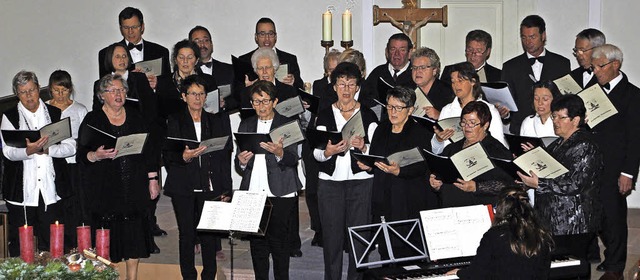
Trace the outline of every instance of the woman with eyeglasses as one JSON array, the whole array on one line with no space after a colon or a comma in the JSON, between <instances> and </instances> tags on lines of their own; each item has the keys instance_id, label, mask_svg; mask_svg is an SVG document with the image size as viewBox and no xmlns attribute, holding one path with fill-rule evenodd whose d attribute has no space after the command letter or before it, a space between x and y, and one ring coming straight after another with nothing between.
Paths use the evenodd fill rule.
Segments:
<instances>
[{"instance_id":1,"label":"woman with eyeglasses","mask_svg":"<svg viewBox=\"0 0 640 280\"><path fill-rule=\"evenodd\" d=\"M494 168L476 177L472 180L466 181L459 178L452 184L445 184L437 178L437 174L431 174L429 178L429 182L432 188L440 193L442 207L452 207L482 204L496 204L496 196L502 188L514 185L514 179L500 168ZM464 138L445 147L441 155L449 157L464 149L479 142L489 157L509 160L513 158L511 152L500 142L489 133L490 125L494 117L486 103L481 101L469 101L462 110L460 125L464 133ZM452 72L452 77L454 76L456 72Z\"/></svg>"},{"instance_id":2,"label":"woman with eyeglasses","mask_svg":"<svg viewBox=\"0 0 640 280\"><path fill-rule=\"evenodd\" d=\"M384 216L387 221L396 221L419 218L419 211L436 208L438 204L437 195L428 187L428 167L426 161L423 161L402 167L396 162L392 162L388 165L381 162L376 163L375 166L367 166L358 161L360 168L374 174L372 197L372 204L373 222L381 222L380 217ZM416 96L414 91L403 87L395 87L387 92L386 105L388 122L382 122L376 129L371 142L369 154L387 157L395 153L417 148L430 150L430 143L424 139L430 139L433 134L408 117L413 113ZM412 256L412 250L407 250L406 246L395 246L392 242L394 257L405 257ZM383 259L389 258L385 246L380 246Z\"/></svg>"},{"instance_id":3,"label":"woman with eyeglasses","mask_svg":"<svg viewBox=\"0 0 640 280\"><path fill-rule=\"evenodd\" d=\"M83 166L83 185L86 189L86 198L90 203L89 207L93 220L92 225L95 230L102 227L110 229L110 259L115 262L126 261L126 279L137 279L137 269L140 258L148 258L153 250L153 238L149 224L149 206L152 200L158 197L160 190L158 174L158 157L159 151L155 150L156 146L147 144L142 153L115 158L118 151L113 148L107 148L101 143L91 142L94 137L84 138L90 135L102 135L95 128L117 137L140 133L149 133L147 123L141 114L136 110L125 108L128 85L119 74L107 74L100 80L98 93L104 102L102 109L90 111L85 117L79 129L78 150L75 158Z\"/></svg>"},{"instance_id":4,"label":"woman with eyeglasses","mask_svg":"<svg viewBox=\"0 0 640 280\"><path fill-rule=\"evenodd\" d=\"M49 82L49 91L53 98L45 103L56 107L62 111L61 119L69 117L70 119L72 138L77 140L79 127L81 123L88 111L84 105L70 98L75 95L74 86L70 74L64 70L56 70L50 75ZM65 222L68 226L65 229L65 247L70 248L76 247L76 232L75 227L82 222L86 213L85 202L81 198L84 191L81 187L79 168L75 160L75 155L66 158L67 166L72 190L75 195L67 199L63 200L63 210L65 217Z\"/></svg>"},{"instance_id":5,"label":"woman with eyeglasses","mask_svg":"<svg viewBox=\"0 0 640 280\"><path fill-rule=\"evenodd\" d=\"M323 235L323 249L325 268L325 279L341 279L343 252L347 227L367 224L371 223L371 199L373 180L373 175L363 171L351 157L350 152L368 153L370 135L374 132L377 126L377 118L374 112L356 100L356 96L361 93L360 88L363 78L359 66L349 62L341 62L331 74L331 84L337 95L337 101L329 107L319 111L315 124L317 130L334 131L340 131L344 126L355 114L360 113L362 117L362 124L365 131L365 136L355 136L350 139L344 139L337 143L328 142L325 149L314 149L314 157L319 163L318 201ZM349 251L348 279L353 279L359 275L356 270L354 255Z\"/></svg>"},{"instance_id":6,"label":"woman with eyeglasses","mask_svg":"<svg viewBox=\"0 0 640 280\"><path fill-rule=\"evenodd\" d=\"M551 155L570 171L553 179L539 178L534 171L526 170L528 174L518 173L519 177L526 186L535 189L536 200L534 207L541 220L542 224L547 227L553 236L556 248L553 254L558 255L573 255L580 259L587 259L587 252L590 244L600 227L601 203L599 196L599 189L604 166L602 151L594 141L592 134L584 128L585 124L586 109L581 98L576 95L569 94L560 97L551 104L552 119L555 133L559 138L549 145L547 149Z\"/></svg>"},{"instance_id":7,"label":"woman with eyeglasses","mask_svg":"<svg viewBox=\"0 0 640 280\"><path fill-rule=\"evenodd\" d=\"M202 212L204 201L217 199L228 201L231 195L232 182L231 177L231 163L232 141L228 140L226 149L203 154L206 146L192 148L182 145L176 146L173 141L167 140L163 149L163 157L167 171L167 176L164 191L166 195L170 196L178 225L179 241L180 268L183 279L197 279L197 273L195 266L195 255L196 237L201 243L203 269L201 279L215 279L217 267L216 254L218 238L213 233L195 231ZM168 137L193 140L198 142L218 137L231 136L230 120L227 113L213 114L202 110L207 94L205 90L206 81L198 75L190 75L181 84L182 99L187 105L186 110L169 116L167 133Z\"/></svg>"},{"instance_id":8,"label":"woman with eyeglasses","mask_svg":"<svg viewBox=\"0 0 640 280\"><path fill-rule=\"evenodd\" d=\"M271 83L275 86L276 94L279 101L283 101L289 98L297 96L297 90L292 86L281 82L276 79L275 75L280 65L279 59L275 51L270 48L263 47L256 50L251 57L251 63L254 70L258 77L256 81L246 83L247 88L242 93L240 98L241 108L252 108L251 100L252 96L250 90L250 86L257 81L266 81Z\"/></svg>"},{"instance_id":9,"label":"woman with eyeglasses","mask_svg":"<svg viewBox=\"0 0 640 280\"><path fill-rule=\"evenodd\" d=\"M289 279L289 259L293 241L290 236L292 224L291 219L298 216L298 198L297 193L302 187L297 171L298 157L298 145L283 146L282 139L274 139L274 142L261 142L259 146L265 150L266 154L255 154L250 151L240 151L235 160L236 167L242 170L242 179L239 190L266 193L272 205L271 214L264 237L250 237L250 250L256 279L269 279L270 256L273 261L274 279ZM275 108L279 100L276 94L276 87L270 81L258 81L250 87L251 103L256 114L241 121L237 132L268 133L272 130L293 120L276 113Z\"/></svg>"},{"instance_id":10,"label":"woman with eyeglasses","mask_svg":"<svg viewBox=\"0 0 640 280\"><path fill-rule=\"evenodd\" d=\"M462 109L469 103L473 101L478 101L486 104L490 111L491 121L488 131L492 137L496 139L506 147L507 145L503 131L500 115L494 105L487 102L482 99L483 93L480 84L478 75L470 62L462 62L451 66L451 82L455 97L452 102L445 106L440 113L439 119L444 119L452 117L460 117ZM449 140L455 132L451 129L446 129L442 131L435 127L435 134L431 141L432 149L434 153L441 153L446 146L450 144Z\"/></svg>"}]
</instances>

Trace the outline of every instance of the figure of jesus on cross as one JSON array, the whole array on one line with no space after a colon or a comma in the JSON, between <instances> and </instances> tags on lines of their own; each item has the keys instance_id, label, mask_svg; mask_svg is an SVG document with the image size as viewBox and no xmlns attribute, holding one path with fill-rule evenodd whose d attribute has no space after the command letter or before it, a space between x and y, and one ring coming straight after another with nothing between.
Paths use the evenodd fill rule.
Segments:
<instances>
[{"instance_id":1,"label":"figure of jesus on cross","mask_svg":"<svg viewBox=\"0 0 640 280\"><path fill-rule=\"evenodd\" d=\"M430 22L441 22L446 28L447 24L447 6L440 8L418 8L415 0L402 0L403 7L399 9L395 8L380 8L376 5L373 6L373 17L374 25L376 25L380 22L388 22L400 30L405 34L410 37L414 44L414 46L417 46L417 30Z\"/></svg>"}]
</instances>

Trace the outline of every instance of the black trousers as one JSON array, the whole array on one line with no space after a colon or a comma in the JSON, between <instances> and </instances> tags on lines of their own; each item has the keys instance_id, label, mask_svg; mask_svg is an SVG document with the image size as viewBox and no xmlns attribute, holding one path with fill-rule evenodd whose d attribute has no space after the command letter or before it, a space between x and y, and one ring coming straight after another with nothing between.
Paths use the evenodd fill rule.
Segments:
<instances>
[{"instance_id":1,"label":"black trousers","mask_svg":"<svg viewBox=\"0 0 640 280\"><path fill-rule=\"evenodd\" d=\"M626 198L619 193L616 179L615 184L610 184L608 180L600 187L600 195L603 206L603 213L601 229L601 238L605 247L604 254L604 266L606 271L619 272L623 272L625 267L627 254L627 240L628 236L627 219L627 203Z\"/></svg>"},{"instance_id":2,"label":"black trousers","mask_svg":"<svg viewBox=\"0 0 640 280\"><path fill-rule=\"evenodd\" d=\"M171 199L177 222L179 233L179 255L181 274L184 279L197 279L197 271L195 267L195 254L194 250L196 242L196 237L200 240L203 269L201 275L201 279L215 279L217 267L216 254L216 244L219 240L215 233L203 232L195 231L199 221L205 200L211 200L216 197L208 191L207 193L195 193L185 196L177 195L173 195Z\"/></svg>"},{"instance_id":3,"label":"black trousers","mask_svg":"<svg viewBox=\"0 0 640 280\"><path fill-rule=\"evenodd\" d=\"M289 222L292 215L298 216L294 206L298 203L298 197L287 198L269 197L272 204L271 214L266 233L264 237L252 237L250 240L250 249L255 276L257 280L269 280L269 255L273 259L274 275L274 279L278 280L285 279L289 279L289 266L290 250L291 246L289 238Z\"/></svg>"},{"instance_id":4,"label":"black trousers","mask_svg":"<svg viewBox=\"0 0 640 280\"><path fill-rule=\"evenodd\" d=\"M62 201L46 206L40 194L37 207L26 207L27 224L34 227L34 238L37 242L37 250L44 251L50 251L50 225L56 221L60 223L64 223L64 218L61 212L61 205ZM25 209L21 206L17 206L7 202L9 229L8 227L9 253L11 257L20 257L19 233L18 228L25 225Z\"/></svg>"},{"instance_id":5,"label":"black trousers","mask_svg":"<svg viewBox=\"0 0 640 280\"><path fill-rule=\"evenodd\" d=\"M295 203L293 211L296 214L290 216L289 225L289 234L290 250L290 254L301 250L301 239L299 233L299 200L297 195L296 198Z\"/></svg>"},{"instance_id":6,"label":"black trousers","mask_svg":"<svg viewBox=\"0 0 640 280\"><path fill-rule=\"evenodd\" d=\"M318 164L313 155L313 150L306 141L302 146L302 158L304 163L305 179L305 200L308 208L310 219L310 228L317 233L322 233L322 228L320 220L320 215L318 205L318 183L319 169Z\"/></svg>"}]
</instances>

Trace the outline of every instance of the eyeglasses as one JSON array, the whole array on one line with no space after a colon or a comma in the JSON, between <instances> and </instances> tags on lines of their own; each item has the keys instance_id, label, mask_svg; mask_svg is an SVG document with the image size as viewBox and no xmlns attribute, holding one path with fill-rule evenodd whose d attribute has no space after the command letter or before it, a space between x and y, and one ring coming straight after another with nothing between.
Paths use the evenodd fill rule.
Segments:
<instances>
[{"instance_id":1,"label":"eyeglasses","mask_svg":"<svg viewBox=\"0 0 640 280\"><path fill-rule=\"evenodd\" d=\"M399 106L389 105L390 104L386 105L386 109L389 111L397 112L401 112L405 109L410 108L407 106Z\"/></svg>"},{"instance_id":2,"label":"eyeglasses","mask_svg":"<svg viewBox=\"0 0 640 280\"><path fill-rule=\"evenodd\" d=\"M412 67L411 65L411 70L414 71L423 71L427 69L433 68L435 66L427 65L423 65L419 66L417 65L413 65Z\"/></svg>"},{"instance_id":3,"label":"eyeglasses","mask_svg":"<svg viewBox=\"0 0 640 280\"><path fill-rule=\"evenodd\" d=\"M120 28L126 31L135 30L137 30L141 28L141 25L129 26L127 26L121 25Z\"/></svg>"},{"instance_id":4,"label":"eyeglasses","mask_svg":"<svg viewBox=\"0 0 640 280\"><path fill-rule=\"evenodd\" d=\"M187 92L186 95L190 95L194 97L200 97L205 96L208 94L204 92Z\"/></svg>"},{"instance_id":5,"label":"eyeglasses","mask_svg":"<svg viewBox=\"0 0 640 280\"><path fill-rule=\"evenodd\" d=\"M614 62L616 60L611 60L613 61L610 61L604 64L598 65L593 65L593 63L590 67L590 69L592 72L596 70L594 69L600 69Z\"/></svg>"},{"instance_id":6,"label":"eyeglasses","mask_svg":"<svg viewBox=\"0 0 640 280\"><path fill-rule=\"evenodd\" d=\"M126 94L126 89L122 88L115 88L113 89L105 90L106 93L115 94L113 95L118 94Z\"/></svg>"},{"instance_id":7,"label":"eyeglasses","mask_svg":"<svg viewBox=\"0 0 640 280\"><path fill-rule=\"evenodd\" d=\"M207 38L203 38L205 39L196 39L192 41L196 43L196 44L209 43L211 42L211 39Z\"/></svg>"},{"instance_id":8,"label":"eyeglasses","mask_svg":"<svg viewBox=\"0 0 640 280\"><path fill-rule=\"evenodd\" d=\"M355 89L357 86L357 84L336 84L336 87L340 89L344 89L348 87L348 89Z\"/></svg>"},{"instance_id":9,"label":"eyeglasses","mask_svg":"<svg viewBox=\"0 0 640 280\"><path fill-rule=\"evenodd\" d=\"M592 47L592 48L585 49L585 50L574 48L572 48L573 54L574 56L581 55L582 55L587 52L595 48L596 47Z\"/></svg>"},{"instance_id":10,"label":"eyeglasses","mask_svg":"<svg viewBox=\"0 0 640 280\"><path fill-rule=\"evenodd\" d=\"M273 38L277 35L276 34L275 32L265 32L264 31L256 33L257 36L262 38L266 37Z\"/></svg>"},{"instance_id":11,"label":"eyeglasses","mask_svg":"<svg viewBox=\"0 0 640 280\"><path fill-rule=\"evenodd\" d=\"M560 116L553 114L551 116L552 121L553 120L561 120L569 118L570 118L572 117L566 116Z\"/></svg>"},{"instance_id":12,"label":"eyeglasses","mask_svg":"<svg viewBox=\"0 0 640 280\"><path fill-rule=\"evenodd\" d=\"M469 49L465 49L465 53L477 56L483 55L487 52L488 48L483 51L482 51L478 49L467 48Z\"/></svg>"},{"instance_id":13,"label":"eyeglasses","mask_svg":"<svg viewBox=\"0 0 640 280\"><path fill-rule=\"evenodd\" d=\"M275 67L272 65L270 66L265 66L257 67L256 70L259 71L263 71L272 69Z\"/></svg>"},{"instance_id":14,"label":"eyeglasses","mask_svg":"<svg viewBox=\"0 0 640 280\"><path fill-rule=\"evenodd\" d=\"M273 101L270 99L265 99L261 100L251 100L251 104L254 106L259 106L260 104L267 105L271 103Z\"/></svg>"},{"instance_id":15,"label":"eyeglasses","mask_svg":"<svg viewBox=\"0 0 640 280\"><path fill-rule=\"evenodd\" d=\"M475 127L480 125L480 123L470 122L460 121L459 124L461 127L474 128L475 128Z\"/></svg>"},{"instance_id":16,"label":"eyeglasses","mask_svg":"<svg viewBox=\"0 0 640 280\"><path fill-rule=\"evenodd\" d=\"M39 89L38 88L30 88L32 89L21 91L17 91L18 95L27 95L36 94L34 93L39 92Z\"/></svg>"}]
</instances>

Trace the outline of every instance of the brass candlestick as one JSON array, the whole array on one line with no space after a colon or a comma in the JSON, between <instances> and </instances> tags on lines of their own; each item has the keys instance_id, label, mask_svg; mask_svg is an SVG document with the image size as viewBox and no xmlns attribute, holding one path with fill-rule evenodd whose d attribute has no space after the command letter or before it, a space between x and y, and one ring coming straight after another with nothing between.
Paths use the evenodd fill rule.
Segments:
<instances>
[{"instance_id":1,"label":"brass candlestick","mask_svg":"<svg viewBox=\"0 0 640 280\"><path fill-rule=\"evenodd\" d=\"M353 45L353 40L349 40L351 41L341 41L341 46L346 50L350 49Z\"/></svg>"},{"instance_id":2,"label":"brass candlestick","mask_svg":"<svg viewBox=\"0 0 640 280\"><path fill-rule=\"evenodd\" d=\"M333 40L329 41L325 41L321 40L321 46L325 48L325 53L328 53L331 47L333 47L334 43L334 41Z\"/></svg>"}]
</instances>

